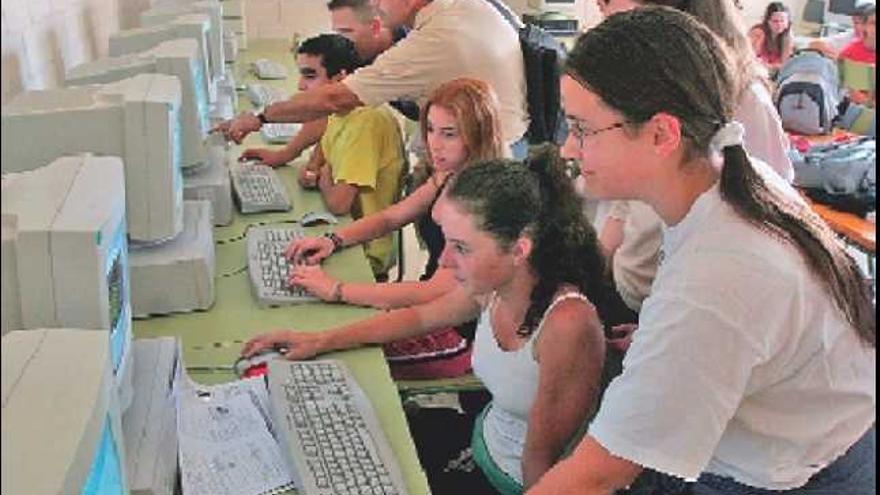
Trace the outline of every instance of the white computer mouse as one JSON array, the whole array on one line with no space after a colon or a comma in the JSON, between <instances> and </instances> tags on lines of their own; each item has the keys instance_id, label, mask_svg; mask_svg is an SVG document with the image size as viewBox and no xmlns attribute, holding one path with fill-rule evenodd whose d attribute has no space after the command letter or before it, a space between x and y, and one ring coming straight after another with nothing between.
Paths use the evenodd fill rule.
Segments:
<instances>
[{"instance_id":1,"label":"white computer mouse","mask_svg":"<svg viewBox=\"0 0 880 495\"><path fill-rule=\"evenodd\" d=\"M300 220L300 224L307 227L322 224L338 224L338 219L332 213L324 211L320 211L318 212L308 212L303 215Z\"/></svg>"}]
</instances>

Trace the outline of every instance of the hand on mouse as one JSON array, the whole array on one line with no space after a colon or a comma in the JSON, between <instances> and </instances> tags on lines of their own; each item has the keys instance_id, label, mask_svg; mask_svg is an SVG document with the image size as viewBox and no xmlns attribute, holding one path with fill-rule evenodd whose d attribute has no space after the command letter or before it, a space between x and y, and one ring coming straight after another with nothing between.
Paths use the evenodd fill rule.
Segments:
<instances>
[{"instance_id":1,"label":"hand on mouse","mask_svg":"<svg viewBox=\"0 0 880 495\"><path fill-rule=\"evenodd\" d=\"M291 330L278 330L271 332L257 335L244 344L241 354L245 357L250 358L268 349L286 348L287 352L283 354L284 359L295 360L307 359L328 350L324 346L324 338L321 333L298 332Z\"/></svg>"},{"instance_id":2,"label":"hand on mouse","mask_svg":"<svg viewBox=\"0 0 880 495\"><path fill-rule=\"evenodd\" d=\"M297 265L290 270L288 280L289 285L302 287L311 294L325 301L337 302L334 299L337 280L326 274L319 266Z\"/></svg>"}]
</instances>

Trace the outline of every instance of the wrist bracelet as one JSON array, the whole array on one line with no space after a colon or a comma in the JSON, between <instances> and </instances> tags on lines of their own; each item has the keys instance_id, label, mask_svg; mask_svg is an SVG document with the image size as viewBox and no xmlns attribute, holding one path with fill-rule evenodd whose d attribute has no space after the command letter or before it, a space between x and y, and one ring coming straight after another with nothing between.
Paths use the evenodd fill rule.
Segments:
<instances>
[{"instance_id":1,"label":"wrist bracelet","mask_svg":"<svg viewBox=\"0 0 880 495\"><path fill-rule=\"evenodd\" d=\"M264 125L268 123L267 117L263 111L260 111L256 116L258 119L261 125Z\"/></svg>"},{"instance_id":2,"label":"wrist bracelet","mask_svg":"<svg viewBox=\"0 0 880 495\"><path fill-rule=\"evenodd\" d=\"M343 282L336 282L333 292L332 298L332 302L338 303L342 302L342 292Z\"/></svg>"},{"instance_id":3,"label":"wrist bracelet","mask_svg":"<svg viewBox=\"0 0 880 495\"><path fill-rule=\"evenodd\" d=\"M343 239L339 235L334 232L328 232L323 235L327 238L330 239L333 244L333 253L340 251L343 247Z\"/></svg>"}]
</instances>

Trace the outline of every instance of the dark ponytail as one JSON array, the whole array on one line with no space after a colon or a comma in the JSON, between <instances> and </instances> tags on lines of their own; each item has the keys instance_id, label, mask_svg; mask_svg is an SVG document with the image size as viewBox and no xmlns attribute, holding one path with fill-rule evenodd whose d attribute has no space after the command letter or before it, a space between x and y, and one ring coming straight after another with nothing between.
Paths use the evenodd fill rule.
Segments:
<instances>
[{"instance_id":1,"label":"dark ponytail","mask_svg":"<svg viewBox=\"0 0 880 495\"><path fill-rule=\"evenodd\" d=\"M691 17L665 7L645 7L626 13L614 15L582 36L567 58L565 72L600 97L603 102L620 113L635 127L661 112L675 116L681 124L686 160L708 156L711 141L723 123L729 122L733 113L735 93L735 64L728 49L712 32ZM873 311L872 292L857 266L825 223L803 203L786 197L770 188L754 169L742 146L729 146L723 149L724 162L719 187L721 196L738 214L758 228L771 232L789 242L803 255L810 270L824 286L842 313L864 342L875 347L876 333L876 316Z\"/></svg>"},{"instance_id":2,"label":"dark ponytail","mask_svg":"<svg viewBox=\"0 0 880 495\"><path fill-rule=\"evenodd\" d=\"M605 265L595 232L583 214L582 199L576 194L554 147L547 145L534 150L525 164L510 160L493 160L476 163L459 172L447 188L446 195L475 217L480 229L492 235L503 249L508 249L523 234L530 235L534 244L528 261L538 281L531 295L531 302L518 334L527 336L534 332L557 291L564 285L572 285L582 292L596 307L602 318L608 291L604 277Z\"/></svg>"},{"instance_id":3,"label":"dark ponytail","mask_svg":"<svg viewBox=\"0 0 880 495\"><path fill-rule=\"evenodd\" d=\"M531 267L540 275L538 285L534 288L522 331L526 335L534 331L561 284L569 284L577 287L596 307L601 319L605 319L605 302L610 289L605 276L605 261L595 231L583 215L583 199L574 191L572 181L565 172L564 162L560 159L556 147L544 145L532 150L526 164L538 179L541 192L542 204L534 235L535 245L530 257Z\"/></svg>"},{"instance_id":4,"label":"dark ponytail","mask_svg":"<svg viewBox=\"0 0 880 495\"><path fill-rule=\"evenodd\" d=\"M742 145L724 148L724 161L719 188L722 197L739 214L750 222L779 236L795 245L804 257L810 270L820 279L832 296L836 306L843 312L847 320L856 330L862 340L872 346L876 347L876 317L871 296L871 288L853 259L848 255L826 223L805 204L788 199L770 190L765 182L752 166Z\"/></svg>"}]
</instances>

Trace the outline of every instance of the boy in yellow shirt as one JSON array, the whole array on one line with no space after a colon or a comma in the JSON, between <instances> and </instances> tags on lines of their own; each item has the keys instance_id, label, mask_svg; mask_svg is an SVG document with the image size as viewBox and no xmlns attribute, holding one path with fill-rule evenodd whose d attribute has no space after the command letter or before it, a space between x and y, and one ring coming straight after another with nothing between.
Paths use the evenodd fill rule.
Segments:
<instances>
[{"instance_id":1,"label":"boy in yellow shirt","mask_svg":"<svg viewBox=\"0 0 880 495\"><path fill-rule=\"evenodd\" d=\"M404 149L399 125L391 109L384 105L375 107L359 107L344 115L336 114L329 116L326 129L308 164L300 169L299 181L302 187L319 189L329 212L336 214L350 214L357 219L388 207L398 199L401 175L404 167ZM297 62L300 72L299 91L307 91L343 79L361 64L353 43L340 35L323 34L306 40L299 45L297 52ZM378 281L386 281L388 268L394 263L393 237L393 233L365 244L365 252Z\"/></svg>"}]
</instances>

